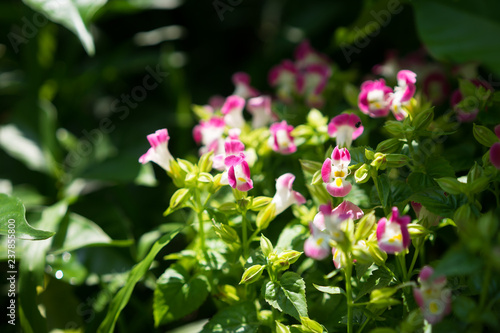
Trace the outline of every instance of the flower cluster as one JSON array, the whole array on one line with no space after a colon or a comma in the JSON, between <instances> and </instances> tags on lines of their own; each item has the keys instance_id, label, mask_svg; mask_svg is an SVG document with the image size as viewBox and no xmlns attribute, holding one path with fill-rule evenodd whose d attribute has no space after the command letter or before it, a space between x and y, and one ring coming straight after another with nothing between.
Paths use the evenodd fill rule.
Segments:
<instances>
[{"instance_id":1,"label":"flower cluster","mask_svg":"<svg viewBox=\"0 0 500 333\"><path fill-rule=\"evenodd\" d=\"M334 209L328 204L320 206L318 212L309 226L311 234L304 244L304 252L309 257L317 260L321 260L327 257L333 250L335 262L335 248L330 247L332 243L337 244L345 241L345 234L343 225L346 220L350 218L356 220L362 217L364 213L358 206L348 201L344 201ZM337 256L341 254L338 250Z\"/></svg>"},{"instance_id":2,"label":"flower cluster","mask_svg":"<svg viewBox=\"0 0 500 333\"><path fill-rule=\"evenodd\" d=\"M295 94L304 97L307 105L311 107L322 107L324 103L324 99L322 94L331 75L330 62L326 56L315 51L310 45L308 41L303 41L295 51L295 61L285 60L280 64L272 68L269 74L269 79L270 85L277 88L277 95L284 103L291 103Z\"/></svg>"},{"instance_id":3,"label":"flower cluster","mask_svg":"<svg viewBox=\"0 0 500 333\"><path fill-rule=\"evenodd\" d=\"M402 120L408 116L406 109L414 95L416 90L416 74L409 70L400 70L397 75L397 79L398 85L393 89L387 86L384 79L365 81L361 86L361 90L358 99L358 106L361 111L373 118L384 117L391 111L397 120Z\"/></svg>"},{"instance_id":4,"label":"flower cluster","mask_svg":"<svg viewBox=\"0 0 500 333\"><path fill-rule=\"evenodd\" d=\"M414 288L413 293L416 301L424 317L431 325L441 321L445 316L451 312L451 291L445 287L447 281L445 276L433 277L434 271L430 266L424 266L419 275L420 288Z\"/></svg>"}]
</instances>

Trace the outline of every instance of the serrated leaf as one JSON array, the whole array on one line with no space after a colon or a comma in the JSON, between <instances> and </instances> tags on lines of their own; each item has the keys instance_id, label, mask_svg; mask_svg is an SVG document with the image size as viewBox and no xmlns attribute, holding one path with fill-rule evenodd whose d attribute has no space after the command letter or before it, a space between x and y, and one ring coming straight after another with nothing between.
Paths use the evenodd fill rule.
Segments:
<instances>
[{"instance_id":1,"label":"serrated leaf","mask_svg":"<svg viewBox=\"0 0 500 333\"><path fill-rule=\"evenodd\" d=\"M307 305L305 295L305 282L299 275L293 272L285 272L278 282L268 281L263 287L264 298L269 304L280 311L292 316L298 320L302 317L307 317Z\"/></svg>"},{"instance_id":2,"label":"serrated leaf","mask_svg":"<svg viewBox=\"0 0 500 333\"><path fill-rule=\"evenodd\" d=\"M202 305L209 293L210 286L206 276L202 275L196 275L191 278L181 265L175 265L169 268L158 278L156 288L154 294L153 312L156 327L179 319L191 313L197 309Z\"/></svg>"},{"instance_id":3,"label":"serrated leaf","mask_svg":"<svg viewBox=\"0 0 500 333\"><path fill-rule=\"evenodd\" d=\"M256 311L255 306L252 302L246 302L222 309L214 316L210 320L204 327L200 333L256 333L259 327L259 324Z\"/></svg>"},{"instance_id":4,"label":"serrated leaf","mask_svg":"<svg viewBox=\"0 0 500 333\"><path fill-rule=\"evenodd\" d=\"M360 298L376 289L385 287L392 281L393 277L386 271L381 269L376 269L370 276L362 286L358 293L357 293L355 301L358 301Z\"/></svg>"},{"instance_id":5,"label":"serrated leaf","mask_svg":"<svg viewBox=\"0 0 500 333\"><path fill-rule=\"evenodd\" d=\"M12 235L16 238L31 240L41 240L49 238L55 234L54 232L41 230L34 228L26 221L25 214L25 208L20 199L8 195L0 192L0 235ZM15 233L9 233L9 230L13 230Z\"/></svg>"}]
</instances>

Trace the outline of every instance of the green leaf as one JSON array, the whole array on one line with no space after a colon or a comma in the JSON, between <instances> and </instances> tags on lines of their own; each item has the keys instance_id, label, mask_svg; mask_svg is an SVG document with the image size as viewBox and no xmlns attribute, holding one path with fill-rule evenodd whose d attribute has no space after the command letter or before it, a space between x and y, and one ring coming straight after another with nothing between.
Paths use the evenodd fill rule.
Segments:
<instances>
[{"instance_id":1,"label":"green leaf","mask_svg":"<svg viewBox=\"0 0 500 333\"><path fill-rule=\"evenodd\" d=\"M153 312L156 327L179 319L191 313L200 307L208 296L210 285L205 275L196 275L190 278L185 269L180 265L175 265L169 268L158 278L156 288L154 294Z\"/></svg>"},{"instance_id":2,"label":"green leaf","mask_svg":"<svg viewBox=\"0 0 500 333\"><path fill-rule=\"evenodd\" d=\"M246 302L222 309L214 316L213 316L200 333L256 333L259 327L255 305L251 302Z\"/></svg>"},{"instance_id":3,"label":"green leaf","mask_svg":"<svg viewBox=\"0 0 500 333\"><path fill-rule=\"evenodd\" d=\"M132 244L134 240L113 240L95 223L80 215L73 213L69 213L68 222L65 226L66 227L61 236L59 236L59 231L54 238L51 253L59 253L72 251L81 248L89 246L128 246ZM58 242L59 238L59 237L63 238Z\"/></svg>"},{"instance_id":4,"label":"green leaf","mask_svg":"<svg viewBox=\"0 0 500 333\"><path fill-rule=\"evenodd\" d=\"M133 290L136 284L147 272L158 252L170 242L178 233L180 229L169 232L169 233L161 237L153 246L146 257L132 268L128 276L127 281L122 289L120 289L111 302L105 318L99 327L97 333L104 333L113 332L117 320L121 312L128 302L131 296Z\"/></svg>"},{"instance_id":5,"label":"green leaf","mask_svg":"<svg viewBox=\"0 0 500 333\"><path fill-rule=\"evenodd\" d=\"M451 276L460 275L469 275L474 273L480 270L482 261L478 260L477 256L470 252L464 247L457 248L451 248L444 256L439 262L435 268L433 276L437 277L441 275Z\"/></svg>"},{"instance_id":6,"label":"green leaf","mask_svg":"<svg viewBox=\"0 0 500 333\"><path fill-rule=\"evenodd\" d=\"M500 44L491 42L500 34L500 23L496 16L500 9L500 3L493 0L486 0L479 3L466 1L428 0L412 1L415 11L417 30L426 47L433 56L440 60L452 61L458 63L464 63L470 61L478 61L500 74L500 59L498 55L500 51Z\"/></svg>"},{"instance_id":7,"label":"green leaf","mask_svg":"<svg viewBox=\"0 0 500 333\"><path fill-rule=\"evenodd\" d=\"M487 147L491 147L494 144L500 141L500 140L493 131L484 126L474 124L473 125L473 134L476 140L481 144Z\"/></svg>"},{"instance_id":8,"label":"green leaf","mask_svg":"<svg viewBox=\"0 0 500 333\"><path fill-rule=\"evenodd\" d=\"M303 243L307 237L306 238L307 232L307 227L301 224L294 223L290 223L283 229L280 235L276 244L275 249L278 251L288 250L293 249L298 251L303 250Z\"/></svg>"},{"instance_id":9,"label":"green leaf","mask_svg":"<svg viewBox=\"0 0 500 333\"><path fill-rule=\"evenodd\" d=\"M23 2L34 10L43 14L51 20L64 26L77 35L86 51L89 55L93 55L95 51L93 39L86 25L90 20L98 9L102 7L108 0L82 1L84 0L46 0L42 1L38 0L23 0Z\"/></svg>"},{"instance_id":10,"label":"green leaf","mask_svg":"<svg viewBox=\"0 0 500 333\"><path fill-rule=\"evenodd\" d=\"M445 177L436 179L435 180L441 188L444 191L450 194L458 194L462 193L464 188L464 184L463 184L453 177Z\"/></svg>"},{"instance_id":11,"label":"green leaf","mask_svg":"<svg viewBox=\"0 0 500 333\"><path fill-rule=\"evenodd\" d=\"M25 218L25 208L21 201L17 197L12 197L2 193L0 193L0 234L5 235L12 235L16 238L31 240L41 240L49 238L54 235L54 232L36 229L29 225ZM13 232L9 232L9 230L13 230Z\"/></svg>"},{"instance_id":12,"label":"green leaf","mask_svg":"<svg viewBox=\"0 0 500 333\"><path fill-rule=\"evenodd\" d=\"M392 206L392 200L391 189L390 185L389 180L386 174L380 174L376 179L379 192L380 190L379 197L381 196L381 203L384 207L388 207Z\"/></svg>"},{"instance_id":13,"label":"green leaf","mask_svg":"<svg viewBox=\"0 0 500 333\"><path fill-rule=\"evenodd\" d=\"M264 298L269 304L280 311L292 316L298 320L302 317L308 317L307 310L307 305L305 295L305 285L304 281L297 273L291 272L285 272L278 282L268 281L263 287Z\"/></svg>"},{"instance_id":14,"label":"green leaf","mask_svg":"<svg viewBox=\"0 0 500 333\"><path fill-rule=\"evenodd\" d=\"M30 169L44 173L48 173L48 164L43 153L41 148L37 142L28 137L15 125L10 124L0 127L0 147L8 154L12 157L20 161Z\"/></svg>"},{"instance_id":15,"label":"green leaf","mask_svg":"<svg viewBox=\"0 0 500 333\"><path fill-rule=\"evenodd\" d=\"M345 296L345 292L342 288L333 286L323 286L317 285L313 283L313 286L318 290L324 293L331 294L344 294Z\"/></svg>"},{"instance_id":16,"label":"green leaf","mask_svg":"<svg viewBox=\"0 0 500 333\"><path fill-rule=\"evenodd\" d=\"M412 172L408 177L407 182L414 193L429 189L430 188L437 187L437 184L432 178L425 174L420 172Z\"/></svg>"},{"instance_id":17,"label":"green leaf","mask_svg":"<svg viewBox=\"0 0 500 333\"><path fill-rule=\"evenodd\" d=\"M44 287L45 261L46 254L51 244L52 239L45 239L36 241L24 241L23 258L20 265L20 274L18 288L23 291L19 296L19 303L20 311L27 319L21 321L21 326L28 332L33 331L32 326L36 329L36 332L47 332L46 320L40 313L38 308L37 293L37 286ZM41 228L47 229L56 232L59 225L66 215L68 207L66 201L61 201L45 209L36 225Z\"/></svg>"},{"instance_id":18,"label":"green leaf","mask_svg":"<svg viewBox=\"0 0 500 333\"><path fill-rule=\"evenodd\" d=\"M428 158L425 164L425 168L426 174L433 178L450 177L455 177L455 173L453 168L447 159L441 156L437 156L433 155Z\"/></svg>"},{"instance_id":19,"label":"green leaf","mask_svg":"<svg viewBox=\"0 0 500 333\"><path fill-rule=\"evenodd\" d=\"M442 217L447 217L451 218L456 210L466 202L466 199L464 195L457 196L453 195L444 196L444 190L433 188L421 191L412 195L410 199L413 201L420 203L433 213L437 214Z\"/></svg>"},{"instance_id":20,"label":"green leaf","mask_svg":"<svg viewBox=\"0 0 500 333\"><path fill-rule=\"evenodd\" d=\"M370 276L366 281L366 282L362 284L361 288L357 294L355 301L358 301L360 298L376 289L384 288L392 281L393 277L386 271L382 269L376 269Z\"/></svg>"}]
</instances>

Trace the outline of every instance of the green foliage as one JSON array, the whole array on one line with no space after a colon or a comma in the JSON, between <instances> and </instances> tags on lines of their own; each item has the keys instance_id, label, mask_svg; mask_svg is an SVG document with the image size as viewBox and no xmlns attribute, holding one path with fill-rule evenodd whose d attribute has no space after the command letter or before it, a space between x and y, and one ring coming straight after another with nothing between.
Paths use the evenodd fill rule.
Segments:
<instances>
[{"instance_id":1,"label":"green foliage","mask_svg":"<svg viewBox=\"0 0 500 333\"><path fill-rule=\"evenodd\" d=\"M263 286L262 292L265 299L269 304L278 310L294 317L298 320L302 317L307 317L307 305L305 295L305 284L303 279L298 274L291 272L286 272L277 282L269 281Z\"/></svg>"}]
</instances>

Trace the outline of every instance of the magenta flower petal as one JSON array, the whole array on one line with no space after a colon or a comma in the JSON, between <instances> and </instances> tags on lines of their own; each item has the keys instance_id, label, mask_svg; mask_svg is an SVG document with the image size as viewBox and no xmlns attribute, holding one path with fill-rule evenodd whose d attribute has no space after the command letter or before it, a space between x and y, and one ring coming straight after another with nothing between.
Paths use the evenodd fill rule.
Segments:
<instances>
[{"instance_id":1,"label":"magenta flower petal","mask_svg":"<svg viewBox=\"0 0 500 333\"><path fill-rule=\"evenodd\" d=\"M500 143L498 142L493 144L490 150L490 162L498 169L500 169Z\"/></svg>"},{"instance_id":2,"label":"magenta flower petal","mask_svg":"<svg viewBox=\"0 0 500 333\"><path fill-rule=\"evenodd\" d=\"M173 158L169 151L168 147L169 137L167 129L159 129L155 133L147 135L147 138L151 146L146 153L142 155L139 159L140 163L144 164L151 161L161 166L164 170L169 171L170 169L170 163Z\"/></svg>"}]
</instances>

